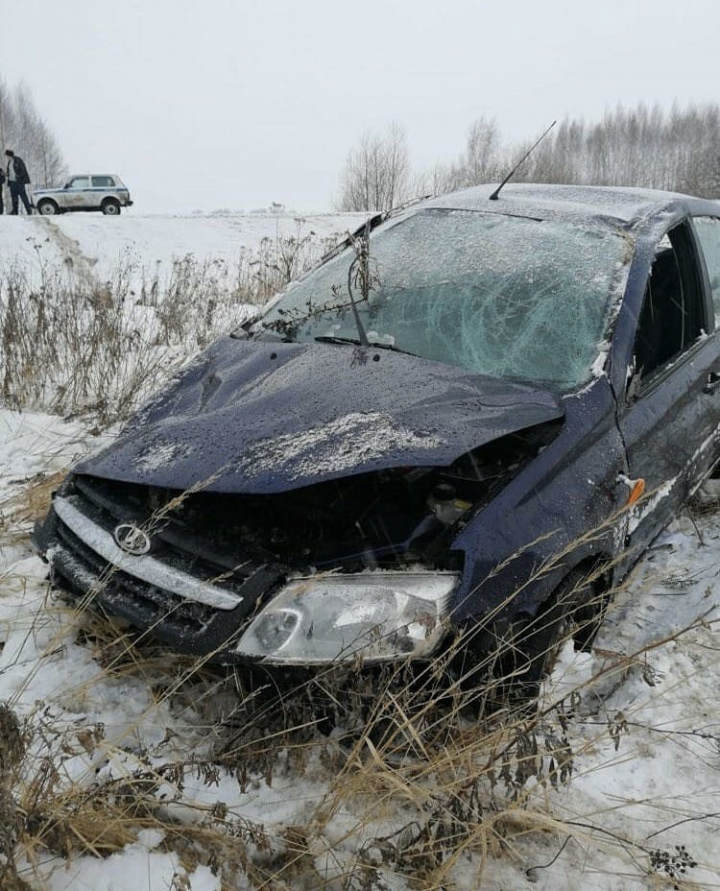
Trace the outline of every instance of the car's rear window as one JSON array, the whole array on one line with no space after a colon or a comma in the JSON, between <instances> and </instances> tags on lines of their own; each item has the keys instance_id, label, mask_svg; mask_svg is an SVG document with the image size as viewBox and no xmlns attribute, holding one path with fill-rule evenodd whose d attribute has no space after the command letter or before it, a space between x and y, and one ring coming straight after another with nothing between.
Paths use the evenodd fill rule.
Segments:
<instances>
[{"instance_id":1,"label":"car's rear window","mask_svg":"<svg viewBox=\"0 0 720 891\"><path fill-rule=\"evenodd\" d=\"M92 181L93 187L98 188L111 188L115 186L115 182L111 176L93 176Z\"/></svg>"},{"instance_id":2,"label":"car's rear window","mask_svg":"<svg viewBox=\"0 0 720 891\"><path fill-rule=\"evenodd\" d=\"M416 213L378 230L370 240L371 291L364 301L360 283L351 285L369 340L386 343L419 356L463 367L475 372L496 377L542 382L562 391L572 389L588 379L607 331L612 295L621 293L629 254L626 238L609 228L454 210L433 210ZM348 276L355 253L349 249L292 287L266 314L262 324L286 334L295 341L309 342L318 337L359 337L348 295Z\"/></svg>"}]
</instances>

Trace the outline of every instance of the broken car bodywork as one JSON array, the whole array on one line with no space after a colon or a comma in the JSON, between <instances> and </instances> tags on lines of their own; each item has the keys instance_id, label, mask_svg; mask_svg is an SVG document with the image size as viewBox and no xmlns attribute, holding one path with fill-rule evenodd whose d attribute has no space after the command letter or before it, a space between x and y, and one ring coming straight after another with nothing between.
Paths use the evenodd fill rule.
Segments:
<instances>
[{"instance_id":1,"label":"broken car bodywork","mask_svg":"<svg viewBox=\"0 0 720 891\"><path fill-rule=\"evenodd\" d=\"M224 661L309 666L361 658L367 662L430 658L467 627L484 630L471 638L478 651L518 616L535 616L572 571L612 563L606 581L622 573L718 459L719 396L705 390L720 368L710 279L690 217L712 218L714 205L679 196L629 190L507 186L498 201L488 202L489 189L479 188L422 204L380 226L370 240L370 255L377 258L376 280L360 301L370 335L363 347L350 306L352 257L334 256L273 305L253 329L217 343L135 417L114 445L77 466L62 487L37 538L61 584L178 649ZM685 341L654 368L638 340L658 249L668 235L678 281L697 303ZM633 479L667 495L625 511ZM556 252L577 231L577 268ZM677 446L683 436L694 444L688 451Z\"/></svg>"}]
</instances>

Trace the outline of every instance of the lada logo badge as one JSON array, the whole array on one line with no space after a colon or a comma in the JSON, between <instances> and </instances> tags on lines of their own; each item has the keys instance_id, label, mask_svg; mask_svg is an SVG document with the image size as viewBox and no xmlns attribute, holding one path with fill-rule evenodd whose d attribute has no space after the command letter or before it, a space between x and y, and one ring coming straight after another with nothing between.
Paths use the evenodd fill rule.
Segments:
<instances>
[{"instance_id":1,"label":"lada logo badge","mask_svg":"<svg viewBox=\"0 0 720 891\"><path fill-rule=\"evenodd\" d=\"M149 537L144 531L134 524L128 523L121 523L113 530L113 537L117 545L126 553L133 556L139 556L149 553L151 546L151 542Z\"/></svg>"}]
</instances>

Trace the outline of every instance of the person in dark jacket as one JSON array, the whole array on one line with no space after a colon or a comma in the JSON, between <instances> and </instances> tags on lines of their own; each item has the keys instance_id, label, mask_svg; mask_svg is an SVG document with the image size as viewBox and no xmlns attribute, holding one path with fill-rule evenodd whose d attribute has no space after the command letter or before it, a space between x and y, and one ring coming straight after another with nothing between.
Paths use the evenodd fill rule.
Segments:
<instances>
[{"instance_id":1,"label":"person in dark jacket","mask_svg":"<svg viewBox=\"0 0 720 891\"><path fill-rule=\"evenodd\" d=\"M26 194L26 186L30 181L30 177L24 161L11 150L7 149L4 154L8 157L7 168L7 178L10 191L12 209L11 214L18 215L18 199L22 199L27 214L32 214L32 206Z\"/></svg>"},{"instance_id":2,"label":"person in dark jacket","mask_svg":"<svg viewBox=\"0 0 720 891\"><path fill-rule=\"evenodd\" d=\"M0 215L2 215L4 211L3 196L4 191L3 186L5 182L6 177L4 172L0 166Z\"/></svg>"}]
</instances>

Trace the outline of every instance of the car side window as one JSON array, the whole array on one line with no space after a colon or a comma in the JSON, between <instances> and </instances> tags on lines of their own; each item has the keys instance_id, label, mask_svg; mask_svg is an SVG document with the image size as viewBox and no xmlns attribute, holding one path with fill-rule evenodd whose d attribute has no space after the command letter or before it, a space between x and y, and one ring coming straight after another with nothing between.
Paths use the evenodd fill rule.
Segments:
<instances>
[{"instance_id":1,"label":"car side window","mask_svg":"<svg viewBox=\"0 0 720 891\"><path fill-rule=\"evenodd\" d=\"M658 243L646 287L634 348L634 388L652 380L693 345L707 328L702 289L693 242L688 227L685 223L671 230Z\"/></svg>"},{"instance_id":2,"label":"car side window","mask_svg":"<svg viewBox=\"0 0 720 891\"><path fill-rule=\"evenodd\" d=\"M93 187L100 188L112 188L114 184L112 177L108 176L93 176L92 181Z\"/></svg>"},{"instance_id":3,"label":"car side window","mask_svg":"<svg viewBox=\"0 0 720 891\"><path fill-rule=\"evenodd\" d=\"M89 177L76 177L71 179L68 185L69 188L74 189L82 189L89 188L90 184Z\"/></svg>"},{"instance_id":4,"label":"car side window","mask_svg":"<svg viewBox=\"0 0 720 891\"><path fill-rule=\"evenodd\" d=\"M705 260L714 302L716 322L716 327L720 326L720 219L709 217L699 217L694 220L696 230Z\"/></svg>"}]
</instances>

